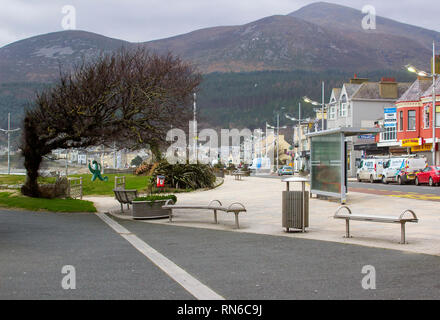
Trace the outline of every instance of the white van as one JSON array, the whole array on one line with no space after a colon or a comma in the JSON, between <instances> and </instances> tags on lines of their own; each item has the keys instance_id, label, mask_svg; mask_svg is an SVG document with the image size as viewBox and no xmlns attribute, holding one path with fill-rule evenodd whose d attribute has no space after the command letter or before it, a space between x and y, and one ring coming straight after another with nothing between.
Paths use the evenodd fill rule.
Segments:
<instances>
[{"instance_id":1,"label":"white van","mask_svg":"<svg viewBox=\"0 0 440 320\"><path fill-rule=\"evenodd\" d=\"M384 159L382 158L369 158L365 159L362 159L359 165L357 172L357 181L360 182L364 180L369 180L372 184L373 182L382 180L383 166Z\"/></svg>"},{"instance_id":2,"label":"white van","mask_svg":"<svg viewBox=\"0 0 440 320\"><path fill-rule=\"evenodd\" d=\"M393 182L397 182L400 184L411 182L415 182L416 174L419 170L426 168L427 164L426 158L422 157L403 157L401 158L392 158L384 163L384 168L382 182L384 183Z\"/></svg>"},{"instance_id":3,"label":"white van","mask_svg":"<svg viewBox=\"0 0 440 320\"><path fill-rule=\"evenodd\" d=\"M266 172L270 172L271 168L271 163L270 158L257 158L253 159L252 163L249 167L250 170L256 172L262 173Z\"/></svg>"},{"instance_id":4,"label":"white van","mask_svg":"<svg viewBox=\"0 0 440 320\"><path fill-rule=\"evenodd\" d=\"M384 162L384 168L383 172L382 181L385 185L386 184L390 182L395 182L397 181L397 177L404 166L404 165L406 158L392 158Z\"/></svg>"}]
</instances>

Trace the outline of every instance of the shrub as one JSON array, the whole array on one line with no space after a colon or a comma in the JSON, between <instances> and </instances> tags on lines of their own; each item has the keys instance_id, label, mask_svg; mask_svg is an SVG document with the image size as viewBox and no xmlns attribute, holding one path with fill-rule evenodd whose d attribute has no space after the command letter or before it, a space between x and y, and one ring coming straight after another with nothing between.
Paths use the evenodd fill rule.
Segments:
<instances>
[{"instance_id":1,"label":"shrub","mask_svg":"<svg viewBox=\"0 0 440 320\"><path fill-rule=\"evenodd\" d=\"M137 166L137 167L141 165L143 163L143 159L138 155L133 159L131 161L131 165L133 166Z\"/></svg>"},{"instance_id":2,"label":"shrub","mask_svg":"<svg viewBox=\"0 0 440 320\"><path fill-rule=\"evenodd\" d=\"M152 175L151 180L152 185L155 185L157 176L161 175L165 176L165 184L177 189L190 189L209 188L213 187L216 180L213 170L210 166L202 164L170 164L166 162L161 162Z\"/></svg>"},{"instance_id":3,"label":"shrub","mask_svg":"<svg viewBox=\"0 0 440 320\"><path fill-rule=\"evenodd\" d=\"M224 164L220 161L213 166L215 169L224 169Z\"/></svg>"},{"instance_id":4,"label":"shrub","mask_svg":"<svg viewBox=\"0 0 440 320\"><path fill-rule=\"evenodd\" d=\"M138 197L133 200L134 201L149 201L153 202L163 200L167 200L171 199L175 204L177 201L177 197L174 195L151 195L143 197Z\"/></svg>"}]
</instances>

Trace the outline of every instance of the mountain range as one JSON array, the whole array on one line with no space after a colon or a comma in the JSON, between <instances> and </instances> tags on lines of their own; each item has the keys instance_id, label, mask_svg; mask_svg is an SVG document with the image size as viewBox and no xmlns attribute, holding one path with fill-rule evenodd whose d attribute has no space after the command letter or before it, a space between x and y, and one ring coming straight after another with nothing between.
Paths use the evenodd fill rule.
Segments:
<instances>
[{"instance_id":1,"label":"mountain range","mask_svg":"<svg viewBox=\"0 0 440 320\"><path fill-rule=\"evenodd\" d=\"M0 48L0 83L29 81L48 82L59 73L60 67L65 68L81 61L82 57L88 57L126 47L144 46L160 53L170 51L197 65L201 73L220 72L243 72L267 70L304 70L320 72L326 70L357 72L385 69L398 70L408 63L412 63L424 68L428 68L431 55L431 45L433 40L440 41L440 33L377 16L377 30L362 30L361 23L365 15L356 9L318 1L289 14L270 16L242 25L207 28L165 39L136 43L110 38L89 32L73 30L50 33L18 41Z\"/></svg>"}]
</instances>

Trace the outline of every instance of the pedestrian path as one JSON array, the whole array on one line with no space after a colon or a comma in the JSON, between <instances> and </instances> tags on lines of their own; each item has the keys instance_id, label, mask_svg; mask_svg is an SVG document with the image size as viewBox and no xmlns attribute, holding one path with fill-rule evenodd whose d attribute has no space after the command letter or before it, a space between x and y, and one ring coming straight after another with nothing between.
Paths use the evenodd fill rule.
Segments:
<instances>
[{"instance_id":1,"label":"pedestrian path","mask_svg":"<svg viewBox=\"0 0 440 320\"><path fill-rule=\"evenodd\" d=\"M215 198L223 203L241 202L246 206L248 212L240 214L240 230L234 229L234 215L226 213L218 213L219 224L212 224L212 214L202 211L176 210L171 225L166 218L162 220L141 221L137 223L145 223L164 224L174 226L184 226L247 233L254 233L296 238L311 239L399 250L436 255L440 255L440 211L437 201L415 201L413 197L400 197L389 195L369 194L349 191L347 204L355 213L360 213L397 216L406 209L413 209L420 220L418 224L412 224L407 226L406 234L409 245L400 245L400 225L366 222L352 222L351 231L353 238L345 239L345 225L344 221L334 219L333 215L340 205L337 201L331 201L312 198L310 202L310 227L305 234L298 233L290 234L285 233L281 226L282 212L281 201L282 193L285 189L285 184L277 179L267 179L255 177L247 177L242 181L237 181L227 175L224 184L216 189L205 191L178 194L178 203L183 204L206 204ZM88 199L94 201L99 212L107 212L112 211L117 213L118 203L112 198L93 197ZM291 184L291 189L300 187Z\"/></svg>"}]
</instances>

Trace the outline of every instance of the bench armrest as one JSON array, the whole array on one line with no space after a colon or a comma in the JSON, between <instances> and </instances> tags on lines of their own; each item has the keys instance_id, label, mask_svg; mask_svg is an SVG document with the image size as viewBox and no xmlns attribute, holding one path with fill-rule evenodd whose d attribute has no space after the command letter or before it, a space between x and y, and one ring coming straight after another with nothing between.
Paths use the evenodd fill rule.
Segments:
<instances>
[{"instance_id":1,"label":"bench armrest","mask_svg":"<svg viewBox=\"0 0 440 320\"><path fill-rule=\"evenodd\" d=\"M210 207L214 204L213 203L217 202L221 208L222 204L219 200L213 200L209 203L208 207Z\"/></svg>"},{"instance_id":2,"label":"bench armrest","mask_svg":"<svg viewBox=\"0 0 440 320\"><path fill-rule=\"evenodd\" d=\"M416 215L413 210L408 209L408 210L403 211L399 217L400 220L404 220L404 217L406 213L410 213L413 217L414 220L418 220L418 219Z\"/></svg>"},{"instance_id":3,"label":"bench armrest","mask_svg":"<svg viewBox=\"0 0 440 320\"><path fill-rule=\"evenodd\" d=\"M334 215L334 217L337 217L339 212L344 209L348 211L348 214L352 214L352 213L349 207L347 206L340 206L336 211Z\"/></svg>"},{"instance_id":4,"label":"bench armrest","mask_svg":"<svg viewBox=\"0 0 440 320\"><path fill-rule=\"evenodd\" d=\"M246 211L246 209L243 204L239 203L240 202L235 202L228 206L227 211ZM239 206L239 208L235 209L234 210L233 206Z\"/></svg>"},{"instance_id":5,"label":"bench armrest","mask_svg":"<svg viewBox=\"0 0 440 320\"><path fill-rule=\"evenodd\" d=\"M161 207L172 205L174 205L174 201L172 199L168 199L165 203L165 205Z\"/></svg>"}]
</instances>

